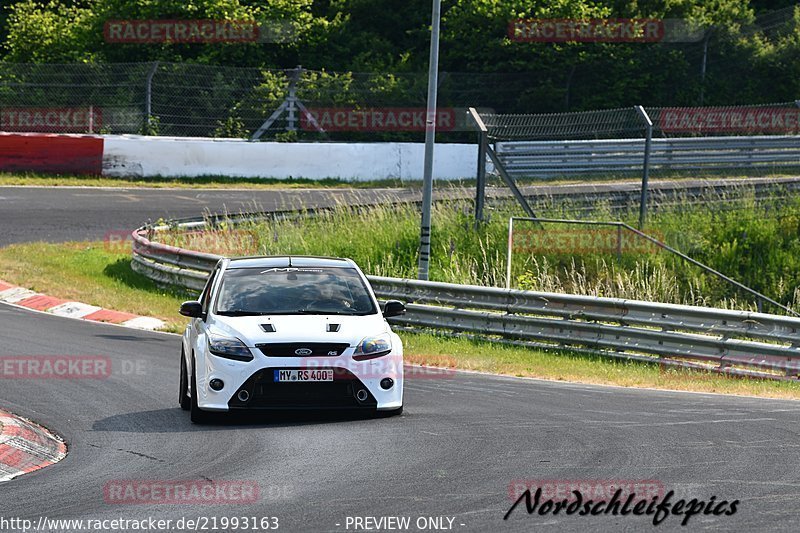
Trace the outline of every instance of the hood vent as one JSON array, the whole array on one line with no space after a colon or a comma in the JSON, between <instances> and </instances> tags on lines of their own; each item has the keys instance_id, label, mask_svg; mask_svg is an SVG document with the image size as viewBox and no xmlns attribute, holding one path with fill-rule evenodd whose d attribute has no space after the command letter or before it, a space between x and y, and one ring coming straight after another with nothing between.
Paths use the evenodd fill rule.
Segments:
<instances>
[{"instance_id":1,"label":"hood vent","mask_svg":"<svg viewBox=\"0 0 800 533\"><path fill-rule=\"evenodd\" d=\"M266 324L261 324L260 326L264 332L269 333L277 332L276 331L275 327L272 323L268 323Z\"/></svg>"},{"instance_id":2,"label":"hood vent","mask_svg":"<svg viewBox=\"0 0 800 533\"><path fill-rule=\"evenodd\" d=\"M339 332L341 327L341 324L335 324L329 323L328 322L326 331L329 332Z\"/></svg>"}]
</instances>

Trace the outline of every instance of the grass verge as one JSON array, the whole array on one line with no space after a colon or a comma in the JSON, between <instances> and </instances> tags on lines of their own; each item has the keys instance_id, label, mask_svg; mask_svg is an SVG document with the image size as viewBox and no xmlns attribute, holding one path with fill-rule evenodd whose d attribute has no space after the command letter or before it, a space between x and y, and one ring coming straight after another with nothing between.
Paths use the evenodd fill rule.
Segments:
<instances>
[{"instance_id":1,"label":"grass verge","mask_svg":"<svg viewBox=\"0 0 800 533\"><path fill-rule=\"evenodd\" d=\"M553 352L496 344L468 339L401 332L404 342L407 362L411 363L553 380L689 391L708 392L791 399L800 399L800 383L725 377L707 373L670 369L666 370L655 364L611 360L603 357L563 352ZM109 249L103 242L73 242L61 244L39 243L17 244L0 249L0 279L50 295L127 312L156 317L166 321L168 331L181 332L186 320L177 313L178 305L188 296L178 291L164 290L130 269L130 258L127 253Z\"/></svg>"},{"instance_id":2,"label":"grass verge","mask_svg":"<svg viewBox=\"0 0 800 533\"><path fill-rule=\"evenodd\" d=\"M54 175L20 172L14 173L0 172L0 186L60 186L138 188L160 188L247 189L298 189L321 188L393 188L422 189L422 180L383 179L379 180L351 181L334 178L321 179L291 178L286 179L215 176L173 177L107 177L88 175ZM745 179L749 177L790 177L795 175L769 172L752 172L740 175L720 172L684 173L651 176L653 179L674 181L704 179ZM553 185L586 183L586 179L567 176L558 176L545 179L539 178L517 178L518 185ZM638 176L627 174L596 176L591 177L591 183L616 182L638 182ZM475 179L466 178L462 180L448 180L447 185L451 187L464 187L472 189L475 185ZM487 186L507 187L498 177L489 175Z\"/></svg>"},{"instance_id":3,"label":"grass verge","mask_svg":"<svg viewBox=\"0 0 800 533\"><path fill-rule=\"evenodd\" d=\"M27 173L0 173L0 186L71 186L94 187L139 188L181 188L228 189L232 188L243 189L287 189L332 188L413 188L414 184L396 180L349 181L333 178L317 180L297 178L282 179L272 178L242 178L218 176L205 176L181 178L152 177L144 178L113 178L94 176L51 175ZM421 187L421 183L415 186Z\"/></svg>"}]
</instances>

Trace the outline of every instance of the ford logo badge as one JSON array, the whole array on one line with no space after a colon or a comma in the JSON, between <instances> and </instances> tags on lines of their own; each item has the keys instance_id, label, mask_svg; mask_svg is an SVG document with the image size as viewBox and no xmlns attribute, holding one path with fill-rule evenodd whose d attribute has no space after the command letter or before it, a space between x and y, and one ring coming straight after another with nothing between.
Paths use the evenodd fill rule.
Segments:
<instances>
[{"instance_id":1,"label":"ford logo badge","mask_svg":"<svg viewBox=\"0 0 800 533\"><path fill-rule=\"evenodd\" d=\"M300 349L296 349L294 353L299 356L307 356L312 354L312 350L307 348L298 348Z\"/></svg>"}]
</instances>

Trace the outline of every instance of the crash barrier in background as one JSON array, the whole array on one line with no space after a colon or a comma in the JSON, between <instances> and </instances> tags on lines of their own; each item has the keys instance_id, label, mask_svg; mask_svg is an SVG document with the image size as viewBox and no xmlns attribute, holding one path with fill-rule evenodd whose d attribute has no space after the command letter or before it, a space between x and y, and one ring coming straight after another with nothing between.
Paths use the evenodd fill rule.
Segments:
<instances>
[{"instance_id":1,"label":"crash barrier in background","mask_svg":"<svg viewBox=\"0 0 800 533\"><path fill-rule=\"evenodd\" d=\"M382 299L399 299L407 302L407 314L389 319L393 325L414 330L428 330L540 348L599 354L619 359L645 361L670 366L700 368L728 374L775 379L797 379L800 374L800 319L769 314L619 299L484 287L370 276L376 295ZM166 226L146 226L133 231L132 269L159 283L179 286L195 292L201 290L209 273L222 256L173 247L156 242L159 233L169 228L198 229L206 227L209 221L196 219ZM253 220L244 215L223 220L234 225L240 220ZM297 216L291 213L277 213L272 217Z\"/></svg>"},{"instance_id":2,"label":"crash barrier in background","mask_svg":"<svg viewBox=\"0 0 800 533\"><path fill-rule=\"evenodd\" d=\"M282 143L274 142L252 143L239 139L223 139L129 136L102 136L26 133L0 133L0 172L39 172L53 174L101 175L112 177L182 177L217 176L287 179L292 178L321 179L336 178L353 181L376 180L422 180L424 143ZM477 147L469 144L438 144L433 178L443 180L455 180L467 178L473 173Z\"/></svg>"},{"instance_id":3,"label":"crash barrier in background","mask_svg":"<svg viewBox=\"0 0 800 533\"><path fill-rule=\"evenodd\" d=\"M39 172L61 174L76 174L99 175L102 170L104 143L103 139L95 136L14 133L0 133L0 171L9 172Z\"/></svg>"},{"instance_id":4,"label":"crash barrier in background","mask_svg":"<svg viewBox=\"0 0 800 533\"><path fill-rule=\"evenodd\" d=\"M601 174L641 174L646 139L612 139L600 140L514 142L497 142L497 154L507 172L516 178L527 177L547 177ZM800 168L800 136L747 136L735 137L658 138L652 139L649 164L651 171L692 170L709 171L739 169L776 171Z\"/></svg>"},{"instance_id":5,"label":"crash barrier in background","mask_svg":"<svg viewBox=\"0 0 800 533\"><path fill-rule=\"evenodd\" d=\"M105 151L103 155L103 174L109 176L132 177L177 177L220 176L281 179L296 178L316 179L337 178L354 181L395 179L406 180L422 180L424 144L387 142L369 143L325 143L303 142L293 143L265 142L253 143L240 139L216 139L123 135L119 136L105 136ZM469 144L437 144L434 178L449 180L469 178L473 173L477 147Z\"/></svg>"},{"instance_id":6,"label":"crash barrier in background","mask_svg":"<svg viewBox=\"0 0 800 533\"><path fill-rule=\"evenodd\" d=\"M0 171L26 171L59 174L91 174L115 177L180 177L221 176L286 179L291 178L361 180L422 180L424 143L282 143L272 142L252 143L239 139L182 138L127 135L90 136L62 134L0 133ZM626 175L642 172L644 140L500 142L493 149L484 142L477 144L436 144L434 178L441 180L457 180L475 176L475 160L479 160L479 184L485 184L486 173L498 172L507 182L516 178L604 175ZM800 136L757 136L672 139L652 139L650 169L697 170L746 169L768 171L785 171L800 167Z\"/></svg>"}]
</instances>

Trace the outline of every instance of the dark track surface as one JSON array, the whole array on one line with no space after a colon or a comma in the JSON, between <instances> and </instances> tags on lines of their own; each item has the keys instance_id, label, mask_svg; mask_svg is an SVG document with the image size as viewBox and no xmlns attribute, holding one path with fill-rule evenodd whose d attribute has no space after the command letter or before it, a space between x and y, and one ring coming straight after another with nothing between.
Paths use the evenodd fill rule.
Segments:
<instances>
[{"instance_id":1,"label":"dark track surface","mask_svg":"<svg viewBox=\"0 0 800 533\"><path fill-rule=\"evenodd\" d=\"M58 242L73 240L101 240L110 232L129 232L150 220L201 216L205 211L238 213L243 211L276 210L329 205L335 202L370 202L390 195L394 197L408 197L409 193L398 189L351 190L329 189L287 191L271 190L129 189L58 187L0 187L0 247L17 242L43 241Z\"/></svg>"},{"instance_id":2,"label":"dark track surface","mask_svg":"<svg viewBox=\"0 0 800 533\"><path fill-rule=\"evenodd\" d=\"M466 374L407 382L406 415L388 419L279 419L272 422L249 418L228 425L194 427L176 404L179 338L173 335L138 332L112 326L83 323L0 305L3 355L107 354L118 369L138 362L141 372L98 380L3 380L0 405L44 424L66 437L71 452L63 462L4 484L0 489L1 515L34 518L173 518L197 516L279 516L284 531L343 531L346 516L455 516L460 531L523 531L532 529L638 531L653 527L647 517L529 517L519 508L506 523L501 519L511 504L507 490L512 479L605 480L656 480L683 498L741 499L738 513L730 517L693 517L690 530L797 530L795 505L800 487L800 403L793 402L601 387ZM245 505L107 505L102 494L105 482L121 479L199 479L256 481L262 489L261 502ZM677 517L669 517L658 529L679 529Z\"/></svg>"}]
</instances>

